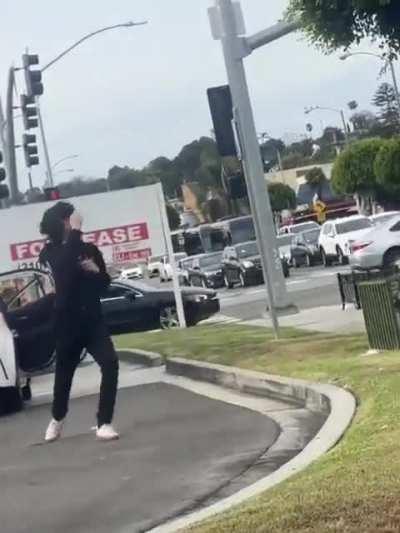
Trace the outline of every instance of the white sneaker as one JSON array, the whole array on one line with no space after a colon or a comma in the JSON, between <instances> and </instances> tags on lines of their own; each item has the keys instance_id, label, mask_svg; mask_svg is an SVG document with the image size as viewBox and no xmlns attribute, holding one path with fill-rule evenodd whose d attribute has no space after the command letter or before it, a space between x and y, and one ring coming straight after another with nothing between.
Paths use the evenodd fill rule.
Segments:
<instances>
[{"instance_id":1,"label":"white sneaker","mask_svg":"<svg viewBox=\"0 0 400 533\"><path fill-rule=\"evenodd\" d=\"M111 424L103 424L101 427L96 429L96 437L98 440L107 441L117 440L119 439L119 435L115 430Z\"/></svg>"},{"instance_id":2,"label":"white sneaker","mask_svg":"<svg viewBox=\"0 0 400 533\"><path fill-rule=\"evenodd\" d=\"M54 420L53 418L50 422L45 435L45 441L48 442L53 442L57 440L61 437L62 430L64 425L64 420L58 421Z\"/></svg>"}]
</instances>

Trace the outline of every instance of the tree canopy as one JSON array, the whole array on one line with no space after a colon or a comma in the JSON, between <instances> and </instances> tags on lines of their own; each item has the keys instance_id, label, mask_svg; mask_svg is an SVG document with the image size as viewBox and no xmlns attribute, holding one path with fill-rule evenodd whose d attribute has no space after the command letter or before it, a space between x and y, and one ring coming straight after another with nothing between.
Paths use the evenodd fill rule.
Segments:
<instances>
[{"instance_id":1,"label":"tree canopy","mask_svg":"<svg viewBox=\"0 0 400 533\"><path fill-rule=\"evenodd\" d=\"M349 146L339 155L335 161L332 173L332 184L335 191L341 194L365 194L369 195L376 190L377 184L374 165L376 157L384 141L380 139L366 139L354 143Z\"/></svg>"},{"instance_id":2,"label":"tree canopy","mask_svg":"<svg viewBox=\"0 0 400 533\"><path fill-rule=\"evenodd\" d=\"M320 167L314 167L307 171L307 172L305 176L305 179L308 184L312 187L320 187L327 179L324 172L323 171Z\"/></svg>"},{"instance_id":3,"label":"tree canopy","mask_svg":"<svg viewBox=\"0 0 400 533\"><path fill-rule=\"evenodd\" d=\"M400 194L400 139L399 137L384 141L376 157L374 168L378 183L389 193L396 195Z\"/></svg>"},{"instance_id":4,"label":"tree canopy","mask_svg":"<svg viewBox=\"0 0 400 533\"><path fill-rule=\"evenodd\" d=\"M173 231L179 228L181 223L180 216L177 210L171 204L167 203L166 206L168 221L170 230Z\"/></svg>"},{"instance_id":5,"label":"tree canopy","mask_svg":"<svg viewBox=\"0 0 400 533\"><path fill-rule=\"evenodd\" d=\"M281 183L268 183L268 189L271 203L272 211L275 212L280 212L286 209L294 209L296 206L296 195L293 189L289 186L285 184Z\"/></svg>"},{"instance_id":6,"label":"tree canopy","mask_svg":"<svg viewBox=\"0 0 400 533\"><path fill-rule=\"evenodd\" d=\"M358 45L363 38L374 40L394 51L400 51L400 6L398 0L290 0L287 16L290 20L299 19L303 30L311 41L326 52L331 52L339 48L347 48L354 44Z\"/></svg>"}]
</instances>

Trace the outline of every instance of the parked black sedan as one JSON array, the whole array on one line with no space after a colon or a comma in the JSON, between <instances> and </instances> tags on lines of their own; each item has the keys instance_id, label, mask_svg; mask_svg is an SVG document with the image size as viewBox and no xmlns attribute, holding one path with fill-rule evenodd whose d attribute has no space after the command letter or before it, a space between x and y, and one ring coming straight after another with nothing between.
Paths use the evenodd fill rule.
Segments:
<instances>
[{"instance_id":1,"label":"parked black sedan","mask_svg":"<svg viewBox=\"0 0 400 533\"><path fill-rule=\"evenodd\" d=\"M170 329L179 325L174 294L172 290L155 288L143 283L127 281L115 281L111 285L106 294L102 299L102 306L105 319L112 334L154 330L155 329ZM220 310L220 304L216 292L207 288L181 287L187 326L193 326L205 319L209 318Z\"/></svg>"},{"instance_id":2,"label":"parked black sedan","mask_svg":"<svg viewBox=\"0 0 400 533\"><path fill-rule=\"evenodd\" d=\"M309 267L319 263L322 261L319 245L319 241L320 229L314 229L312 230L306 231L295 236L291 249L291 262L294 268L305 265Z\"/></svg>"},{"instance_id":3,"label":"parked black sedan","mask_svg":"<svg viewBox=\"0 0 400 533\"><path fill-rule=\"evenodd\" d=\"M257 244L254 240L231 247L227 247L224 251L222 265L225 286L230 289L238 284L243 287L250 285L262 284L264 281L261 260ZM290 273L289 268L289 264L285 258L281 258L283 272L285 277L289 277Z\"/></svg>"},{"instance_id":4,"label":"parked black sedan","mask_svg":"<svg viewBox=\"0 0 400 533\"><path fill-rule=\"evenodd\" d=\"M224 286L224 279L222 269L222 252L215 252L217 253L203 254L192 257L192 262L188 270L188 277L189 285L197 287L211 288L216 289Z\"/></svg>"}]
</instances>

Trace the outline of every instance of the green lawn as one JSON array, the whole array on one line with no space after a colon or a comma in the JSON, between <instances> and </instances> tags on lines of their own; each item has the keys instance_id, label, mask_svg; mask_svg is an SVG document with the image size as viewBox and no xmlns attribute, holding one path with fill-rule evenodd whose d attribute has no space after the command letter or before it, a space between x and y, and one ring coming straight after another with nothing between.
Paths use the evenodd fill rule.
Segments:
<instances>
[{"instance_id":1,"label":"green lawn","mask_svg":"<svg viewBox=\"0 0 400 533\"><path fill-rule=\"evenodd\" d=\"M368 346L364 336L330 336L285 330L282 340L276 341L271 333L262 329L232 326L194 327L188 330L118 337L117 346L141 348L162 353L167 357L178 355L211 362L335 384L351 389L358 398L360 405L353 425L337 447L302 473L255 499L193 529L197 533L219 533L223 532L258 533L264 532L279 533L321 533L328 532L353 533L400 532L400 363L399 352L375 356L364 356Z\"/></svg>"}]
</instances>

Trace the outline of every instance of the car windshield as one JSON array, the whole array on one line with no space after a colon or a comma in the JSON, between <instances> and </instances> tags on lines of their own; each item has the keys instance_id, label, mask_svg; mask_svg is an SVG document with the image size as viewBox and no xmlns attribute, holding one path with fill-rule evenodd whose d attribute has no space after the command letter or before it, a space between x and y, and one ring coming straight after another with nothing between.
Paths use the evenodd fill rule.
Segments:
<instances>
[{"instance_id":1,"label":"car windshield","mask_svg":"<svg viewBox=\"0 0 400 533\"><path fill-rule=\"evenodd\" d=\"M231 241L233 245L243 242L255 240L256 238L254 225L253 221L251 217L242 219L232 220L229 224L230 227Z\"/></svg>"},{"instance_id":2,"label":"car windshield","mask_svg":"<svg viewBox=\"0 0 400 533\"><path fill-rule=\"evenodd\" d=\"M186 254L184 253L176 253L178 254L174 254L175 262L178 262L186 258Z\"/></svg>"},{"instance_id":3,"label":"car windshield","mask_svg":"<svg viewBox=\"0 0 400 533\"><path fill-rule=\"evenodd\" d=\"M251 242L249 243L243 244L236 247L237 254L239 258L244 258L254 256L259 254L259 252L258 247L256 242Z\"/></svg>"},{"instance_id":4,"label":"car windshield","mask_svg":"<svg viewBox=\"0 0 400 533\"><path fill-rule=\"evenodd\" d=\"M216 267L220 265L222 261L222 253L218 253L200 258L199 263L200 268L205 268L213 266L217 266Z\"/></svg>"},{"instance_id":5,"label":"car windshield","mask_svg":"<svg viewBox=\"0 0 400 533\"><path fill-rule=\"evenodd\" d=\"M304 223L303 223L291 226L290 229L291 233L296 234L298 234L308 230L315 229L319 226L316 222L306 222Z\"/></svg>"},{"instance_id":6,"label":"car windshield","mask_svg":"<svg viewBox=\"0 0 400 533\"><path fill-rule=\"evenodd\" d=\"M371 228L373 225L369 219L365 218L358 219L350 220L336 224L336 228L337 234L344 234L361 230Z\"/></svg>"},{"instance_id":7,"label":"car windshield","mask_svg":"<svg viewBox=\"0 0 400 533\"><path fill-rule=\"evenodd\" d=\"M144 282L140 281L123 280L122 282L113 283L112 282L111 287L115 286L128 288L128 287L136 289L138 291L143 293L148 292L156 292L158 291L157 287L154 287Z\"/></svg>"},{"instance_id":8,"label":"car windshield","mask_svg":"<svg viewBox=\"0 0 400 533\"><path fill-rule=\"evenodd\" d=\"M180 265L182 269L185 269L190 268L193 262L193 258L189 258L191 259L188 259L180 261Z\"/></svg>"},{"instance_id":9,"label":"car windshield","mask_svg":"<svg viewBox=\"0 0 400 533\"><path fill-rule=\"evenodd\" d=\"M303 241L307 244L314 244L318 242L320 232L319 228L315 230L307 231L308 232L303 232L301 236Z\"/></svg>"},{"instance_id":10,"label":"car windshield","mask_svg":"<svg viewBox=\"0 0 400 533\"><path fill-rule=\"evenodd\" d=\"M383 214L372 217L372 220L375 225L380 225L385 224L399 214L400 213L389 213L387 214Z\"/></svg>"},{"instance_id":11,"label":"car windshield","mask_svg":"<svg viewBox=\"0 0 400 533\"><path fill-rule=\"evenodd\" d=\"M278 246L279 248L289 246L292 244L293 240L293 236L288 234L289 235L279 236L277 239Z\"/></svg>"}]
</instances>

